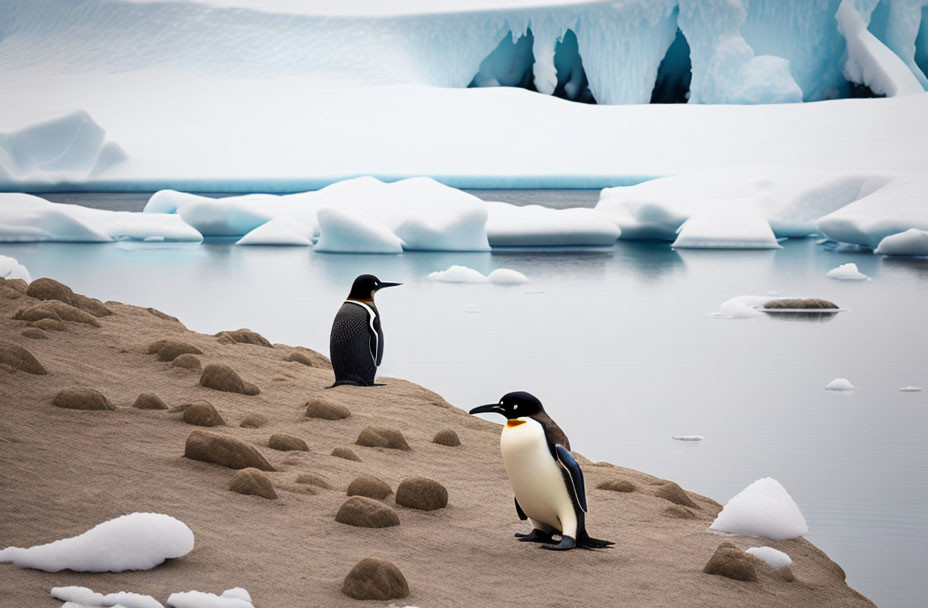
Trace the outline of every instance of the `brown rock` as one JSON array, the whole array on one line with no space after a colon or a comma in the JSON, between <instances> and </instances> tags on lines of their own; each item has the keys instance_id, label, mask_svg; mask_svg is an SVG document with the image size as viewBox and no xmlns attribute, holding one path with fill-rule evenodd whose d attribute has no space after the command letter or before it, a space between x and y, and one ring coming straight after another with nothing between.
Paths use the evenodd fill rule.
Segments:
<instances>
[{"instance_id":1,"label":"brown rock","mask_svg":"<svg viewBox=\"0 0 928 608\"><path fill-rule=\"evenodd\" d=\"M681 505L674 505L667 507L663 510L662 515L666 517L678 519L696 519L696 514L690 509Z\"/></svg>"},{"instance_id":2,"label":"brown rock","mask_svg":"<svg viewBox=\"0 0 928 608\"><path fill-rule=\"evenodd\" d=\"M342 592L352 598L362 600L385 600L405 598L410 593L406 579L395 565L387 561L374 558L366 558L357 564L346 577L343 586Z\"/></svg>"},{"instance_id":3,"label":"brown rock","mask_svg":"<svg viewBox=\"0 0 928 608\"><path fill-rule=\"evenodd\" d=\"M267 499L276 499L277 495L270 481L266 475L256 468L246 468L236 472L233 477L230 484L229 489L240 494L260 496Z\"/></svg>"},{"instance_id":4,"label":"brown rock","mask_svg":"<svg viewBox=\"0 0 928 608\"><path fill-rule=\"evenodd\" d=\"M159 319L171 321L180 323L178 318L174 317L166 314L154 308L149 307L146 310L153 315L159 318Z\"/></svg>"},{"instance_id":5,"label":"brown rock","mask_svg":"<svg viewBox=\"0 0 928 608\"><path fill-rule=\"evenodd\" d=\"M600 489L618 492L634 492L637 488L633 483L627 480L618 478L601 482L596 488Z\"/></svg>"},{"instance_id":6,"label":"brown rock","mask_svg":"<svg viewBox=\"0 0 928 608\"><path fill-rule=\"evenodd\" d=\"M288 434L279 433L271 436L268 443L270 448L282 451L309 451L308 444L303 440Z\"/></svg>"},{"instance_id":7,"label":"brown rock","mask_svg":"<svg viewBox=\"0 0 928 608\"><path fill-rule=\"evenodd\" d=\"M764 308L773 309L800 309L817 310L840 309L835 303L827 300L816 298L783 298L779 299L774 299L769 301L764 304Z\"/></svg>"},{"instance_id":8,"label":"brown rock","mask_svg":"<svg viewBox=\"0 0 928 608\"><path fill-rule=\"evenodd\" d=\"M326 489L331 489L331 485L323 478L317 475L309 473L302 473L296 479L296 483L310 485Z\"/></svg>"},{"instance_id":9,"label":"brown rock","mask_svg":"<svg viewBox=\"0 0 928 608\"><path fill-rule=\"evenodd\" d=\"M193 370L200 370L202 366L200 360L193 354L188 353L177 356L172 362L172 366Z\"/></svg>"},{"instance_id":10,"label":"brown rock","mask_svg":"<svg viewBox=\"0 0 928 608\"><path fill-rule=\"evenodd\" d=\"M225 421L214 407L213 405L206 401L201 400L189 404L183 410L183 422L193 425L207 427L212 427L225 425Z\"/></svg>"},{"instance_id":11,"label":"brown rock","mask_svg":"<svg viewBox=\"0 0 928 608\"><path fill-rule=\"evenodd\" d=\"M455 431L451 429L445 429L438 432L433 438L432 442L441 445L452 447L456 447L461 445L460 439Z\"/></svg>"},{"instance_id":12,"label":"brown rock","mask_svg":"<svg viewBox=\"0 0 928 608\"><path fill-rule=\"evenodd\" d=\"M349 410L344 406L334 403L323 397L316 396L310 399L306 404L305 417L316 418L328 420L336 420L348 418L352 415Z\"/></svg>"},{"instance_id":13,"label":"brown rock","mask_svg":"<svg viewBox=\"0 0 928 608\"><path fill-rule=\"evenodd\" d=\"M404 479L400 484L396 492L396 503L407 507L429 511L446 507L448 502L448 492L442 485L435 481L424 477L415 476Z\"/></svg>"},{"instance_id":14,"label":"brown rock","mask_svg":"<svg viewBox=\"0 0 928 608\"><path fill-rule=\"evenodd\" d=\"M148 347L148 354L156 354L159 361L171 361L183 354L202 354L202 351L190 344L178 340L168 339L155 341Z\"/></svg>"},{"instance_id":15,"label":"brown rock","mask_svg":"<svg viewBox=\"0 0 928 608\"><path fill-rule=\"evenodd\" d=\"M400 524L397 513L390 507L370 498L359 496L352 496L345 501L337 513L335 518L337 522L358 527L381 528L395 526Z\"/></svg>"},{"instance_id":16,"label":"brown rock","mask_svg":"<svg viewBox=\"0 0 928 608\"><path fill-rule=\"evenodd\" d=\"M274 471L274 469L260 453L252 446L232 437L215 433L195 429L186 440L184 456L191 459L220 465L235 469L242 469L252 467L264 471Z\"/></svg>"},{"instance_id":17,"label":"brown rock","mask_svg":"<svg viewBox=\"0 0 928 608\"><path fill-rule=\"evenodd\" d=\"M48 331L67 331L67 326L61 321L50 318L46 318L31 322L28 325L32 327Z\"/></svg>"},{"instance_id":18,"label":"brown rock","mask_svg":"<svg viewBox=\"0 0 928 608\"><path fill-rule=\"evenodd\" d=\"M223 334L220 334L217 341L221 344L237 344L231 336Z\"/></svg>"},{"instance_id":19,"label":"brown rock","mask_svg":"<svg viewBox=\"0 0 928 608\"><path fill-rule=\"evenodd\" d=\"M378 447L408 451L410 448L402 434L399 430L391 429L383 427L369 427L362 430L357 439L356 444L369 447Z\"/></svg>"},{"instance_id":20,"label":"brown rock","mask_svg":"<svg viewBox=\"0 0 928 608\"><path fill-rule=\"evenodd\" d=\"M675 483L670 481L666 481L654 492L654 496L668 500L676 504L697 509L700 508L689 497L683 489Z\"/></svg>"},{"instance_id":21,"label":"brown rock","mask_svg":"<svg viewBox=\"0 0 928 608\"><path fill-rule=\"evenodd\" d=\"M112 311L101 302L99 300L75 293L71 298L71 304L76 307L91 314L96 317L105 317L113 314Z\"/></svg>"},{"instance_id":22,"label":"brown rock","mask_svg":"<svg viewBox=\"0 0 928 608\"><path fill-rule=\"evenodd\" d=\"M290 362L296 362L305 365L309 367L316 367L312 358L308 355L304 353L299 351L295 351L286 357L285 361Z\"/></svg>"},{"instance_id":23,"label":"brown rock","mask_svg":"<svg viewBox=\"0 0 928 608\"><path fill-rule=\"evenodd\" d=\"M754 582L758 581L753 557L739 549L733 544L727 541L721 543L702 571L709 574L722 576L741 581Z\"/></svg>"},{"instance_id":24,"label":"brown rock","mask_svg":"<svg viewBox=\"0 0 928 608\"><path fill-rule=\"evenodd\" d=\"M139 395L134 403L133 407L140 409L151 410L167 410L168 408L164 401L154 394L146 392Z\"/></svg>"},{"instance_id":25,"label":"brown rock","mask_svg":"<svg viewBox=\"0 0 928 608\"><path fill-rule=\"evenodd\" d=\"M393 493L389 485L380 479L370 475L363 474L353 480L349 485L347 491L347 496L362 496L378 500L382 500Z\"/></svg>"},{"instance_id":26,"label":"brown rock","mask_svg":"<svg viewBox=\"0 0 928 608\"><path fill-rule=\"evenodd\" d=\"M41 329L34 327L28 327L22 331L21 334L24 337L32 339L48 339L47 333Z\"/></svg>"},{"instance_id":27,"label":"brown rock","mask_svg":"<svg viewBox=\"0 0 928 608\"><path fill-rule=\"evenodd\" d=\"M26 294L28 289L28 283L23 279L7 279L3 282L3 286L8 287L21 294Z\"/></svg>"},{"instance_id":28,"label":"brown rock","mask_svg":"<svg viewBox=\"0 0 928 608\"><path fill-rule=\"evenodd\" d=\"M103 394L96 390L76 387L69 387L59 392L53 399L53 405L63 408L69 409L86 410L114 410L116 409L107 399Z\"/></svg>"},{"instance_id":29,"label":"brown rock","mask_svg":"<svg viewBox=\"0 0 928 608\"><path fill-rule=\"evenodd\" d=\"M19 320L30 321L38 321L42 319L53 319L59 321L68 321L86 324L95 327L99 327L100 325L96 318L86 312L72 306L56 300L49 300L29 307L18 312L14 318Z\"/></svg>"},{"instance_id":30,"label":"brown rock","mask_svg":"<svg viewBox=\"0 0 928 608\"><path fill-rule=\"evenodd\" d=\"M271 343L258 333L246 328L242 328L234 331L222 331L215 335L218 337L226 337L230 338L236 343L252 344L272 348Z\"/></svg>"},{"instance_id":31,"label":"brown rock","mask_svg":"<svg viewBox=\"0 0 928 608\"><path fill-rule=\"evenodd\" d=\"M12 343L6 342L0 342L0 362L21 371L36 375L44 375L48 373L44 367L29 351L22 347Z\"/></svg>"},{"instance_id":32,"label":"brown rock","mask_svg":"<svg viewBox=\"0 0 928 608\"><path fill-rule=\"evenodd\" d=\"M239 425L242 428L260 428L266 425L268 421L268 418L258 413L252 413L242 419Z\"/></svg>"},{"instance_id":33,"label":"brown rock","mask_svg":"<svg viewBox=\"0 0 928 608\"><path fill-rule=\"evenodd\" d=\"M360 462L361 460L351 449L343 447L335 447L331 453L331 455L337 457L348 460Z\"/></svg>"},{"instance_id":34,"label":"brown rock","mask_svg":"<svg viewBox=\"0 0 928 608\"><path fill-rule=\"evenodd\" d=\"M209 388L222 391L251 395L256 395L260 393L258 387L251 383L243 381L241 377L229 366L225 364L210 364L204 369L199 382L200 385Z\"/></svg>"},{"instance_id":35,"label":"brown rock","mask_svg":"<svg viewBox=\"0 0 928 608\"><path fill-rule=\"evenodd\" d=\"M47 277L43 277L34 280L28 287L25 295L41 300L56 300L68 304L73 304L72 298L74 294L70 288L59 282Z\"/></svg>"}]
</instances>

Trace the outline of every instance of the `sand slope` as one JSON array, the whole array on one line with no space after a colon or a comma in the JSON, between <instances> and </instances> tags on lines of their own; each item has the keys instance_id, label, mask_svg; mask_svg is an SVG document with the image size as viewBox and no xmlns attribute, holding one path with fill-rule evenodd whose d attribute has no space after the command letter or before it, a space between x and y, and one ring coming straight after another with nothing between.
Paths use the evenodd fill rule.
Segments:
<instances>
[{"instance_id":1,"label":"sand slope","mask_svg":"<svg viewBox=\"0 0 928 608\"><path fill-rule=\"evenodd\" d=\"M709 499L691 493L693 519L680 519L681 507L655 495L665 482L640 472L582 459L591 503L587 526L594 536L617 541L614 550L549 552L513 540L513 532L527 530L517 519L498 449L499 426L467 415L434 393L403 380L386 379L387 387L323 389L334 380L330 369L286 360L297 348L248 344L187 331L181 323L141 308L108 301L112 315L98 318L100 327L66 321L66 331L47 331L47 340L21 336L28 323L12 319L17 311L38 302L0 281L0 340L27 348L49 373L37 376L0 363L0 547L30 546L81 533L99 522L133 511L155 511L178 517L196 533L194 552L149 571L112 574L45 573L0 563L0 598L20 606L58 606L47 591L58 585L84 585L104 593L126 590L150 594L163 602L171 592L195 589L217 593L232 586L246 587L259 607L365 605L340 593L344 577L362 557L379 557L397 564L409 583L410 595L396 605L436 606L873 606L846 585L841 569L807 540L770 541L705 533L721 506ZM229 491L233 469L183 458L186 437L199 427L182 422L182 413L131 407L142 392L153 392L171 407L201 399L209 401L228 425L204 430L232 435L254 446L278 470L268 474L279 497L275 501ZM742 548L766 544L790 554L795 582L787 582L768 569L758 568L758 582L741 582L701 572L723 539ZM385 480L395 492L383 501L397 511L401 525L376 529L354 527L334 521L350 482L363 473ZM152 341L178 339L199 348L201 364L226 363L261 390L258 396L225 392L199 386L200 371L172 365L147 352ZM398 483L412 474L432 478L448 488L448 507L426 513L394 504ZM97 389L117 408L113 411L67 410L51 405L56 393L69 385ZM400 429L412 450L405 451L354 445L360 431L369 425ZM348 408L353 416L340 420L305 418L305 402L318 394ZM269 437L278 432L304 439L310 451L283 452L268 448ZM433 435L447 427L456 431L462 444L456 448L432 443ZM596 489L601 482L617 479L633 483L635 492ZM321 476L333 489L295 483L306 472ZM238 423L251 413L267 417L262 428L239 428ZM361 458L360 463L329 455L335 447L349 447ZM294 319L294 340L299 340L299 324L330 320ZM299 350L318 366L326 363L317 353Z\"/></svg>"}]
</instances>

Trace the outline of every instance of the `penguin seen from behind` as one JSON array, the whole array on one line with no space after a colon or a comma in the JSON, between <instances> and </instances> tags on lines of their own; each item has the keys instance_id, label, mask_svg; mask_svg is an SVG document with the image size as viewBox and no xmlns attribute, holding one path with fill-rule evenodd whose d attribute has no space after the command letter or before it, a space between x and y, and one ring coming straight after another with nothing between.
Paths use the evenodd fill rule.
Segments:
<instances>
[{"instance_id":1,"label":"penguin seen from behind","mask_svg":"<svg viewBox=\"0 0 928 608\"><path fill-rule=\"evenodd\" d=\"M384 349L384 337L379 312L374 302L374 296L377 291L384 288L401 285L401 283L382 282L375 275L363 274L354 280L350 293L335 316L330 335L330 357L335 375L335 382L332 387L342 385L375 386L375 374L382 361Z\"/></svg>"},{"instance_id":2,"label":"penguin seen from behind","mask_svg":"<svg viewBox=\"0 0 928 608\"><path fill-rule=\"evenodd\" d=\"M516 534L520 541L543 543L542 548L554 550L567 550L576 547L587 549L607 548L615 543L590 537L585 526L587 507L586 494L582 471L570 452L569 441L564 433L545 411L540 401L528 392L512 392L503 396L499 402L473 408L469 414L496 413L506 416L507 422L501 433L500 447L504 463L515 497L515 506L519 519L531 521L534 530L527 534ZM559 543L553 539L555 533L562 537Z\"/></svg>"}]
</instances>

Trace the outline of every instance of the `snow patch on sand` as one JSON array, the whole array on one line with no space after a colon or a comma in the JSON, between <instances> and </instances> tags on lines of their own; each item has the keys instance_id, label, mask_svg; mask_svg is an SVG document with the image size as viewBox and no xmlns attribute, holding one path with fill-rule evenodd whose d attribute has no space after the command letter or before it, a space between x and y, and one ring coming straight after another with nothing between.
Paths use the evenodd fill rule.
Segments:
<instances>
[{"instance_id":1,"label":"snow patch on sand","mask_svg":"<svg viewBox=\"0 0 928 608\"><path fill-rule=\"evenodd\" d=\"M153 568L168 559L180 557L190 552L194 545L194 535L188 527L178 520L167 515L151 513L132 513L101 523L81 535L28 548L8 547L0 552L0 563L11 562L21 567L56 572L65 569L82 572L121 572L127 570L147 570Z\"/></svg>"},{"instance_id":2,"label":"snow patch on sand","mask_svg":"<svg viewBox=\"0 0 928 608\"><path fill-rule=\"evenodd\" d=\"M753 547L746 549L746 552L760 559L773 568L778 568L791 565L793 560L786 553L767 546Z\"/></svg>"},{"instance_id":3,"label":"snow patch on sand","mask_svg":"<svg viewBox=\"0 0 928 608\"><path fill-rule=\"evenodd\" d=\"M193 591L174 593L169 596L167 603L167 608L253 608L250 596L243 588L235 588L226 591L218 596L212 593Z\"/></svg>"},{"instance_id":4,"label":"snow patch on sand","mask_svg":"<svg viewBox=\"0 0 928 608\"><path fill-rule=\"evenodd\" d=\"M722 510L709 528L712 532L769 538L775 540L782 540L799 537L807 534L808 528L805 520L797 505L779 482L772 478L768 477L755 481L727 502Z\"/></svg>"}]
</instances>

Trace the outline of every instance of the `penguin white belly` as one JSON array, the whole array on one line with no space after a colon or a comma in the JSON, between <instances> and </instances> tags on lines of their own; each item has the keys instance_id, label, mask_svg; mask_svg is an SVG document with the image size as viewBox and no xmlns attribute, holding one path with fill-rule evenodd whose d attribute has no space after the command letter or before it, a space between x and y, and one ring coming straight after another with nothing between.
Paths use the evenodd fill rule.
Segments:
<instances>
[{"instance_id":1,"label":"penguin white belly","mask_svg":"<svg viewBox=\"0 0 928 608\"><path fill-rule=\"evenodd\" d=\"M567 489L561 468L548 449L543 427L537 421L527 418L523 424L505 427L501 435L500 446L505 467L515 496L524 513L533 520L542 522L569 536L576 537L577 522L573 501Z\"/></svg>"}]
</instances>

